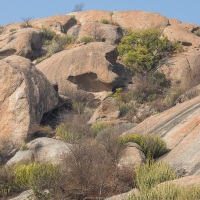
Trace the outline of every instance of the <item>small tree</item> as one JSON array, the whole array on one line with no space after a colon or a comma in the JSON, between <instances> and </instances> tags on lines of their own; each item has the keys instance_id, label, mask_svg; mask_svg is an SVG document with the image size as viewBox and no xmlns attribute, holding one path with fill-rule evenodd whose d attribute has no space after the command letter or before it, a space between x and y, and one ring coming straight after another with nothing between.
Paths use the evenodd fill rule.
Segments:
<instances>
[{"instance_id":1,"label":"small tree","mask_svg":"<svg viewBox=\"0 0 200 200\"><path fill-rule=\"evenodd\" d=\"M76 4L73 9L72 12L79 12L83 10L84 4L85 3L78 3L80 4Z\"/></svg>"},{"instance_id":2,"label":"small tree","mask_svg":"<svg viewBox=\"0 0 200 200\"><path fill-rule=\"evenodd\" d=\"M127 66L128 69L135 73L143 74L143 75L156 70L159 65L160 65L163 58L175 52L178 48L178 43L173 43L168 40L167 37L163 36L161 30L157 29L153 28L155 29L145 29L135 32L129 32L127 36L123 38L121 42L118 47L118 50L120 55Z\"/></svg>"}]
</instances>

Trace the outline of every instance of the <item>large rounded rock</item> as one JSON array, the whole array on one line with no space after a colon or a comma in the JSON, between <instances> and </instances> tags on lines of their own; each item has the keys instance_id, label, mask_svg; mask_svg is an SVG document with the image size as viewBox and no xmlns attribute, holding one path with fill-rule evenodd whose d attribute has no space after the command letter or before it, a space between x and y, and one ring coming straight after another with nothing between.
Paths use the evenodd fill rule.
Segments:
<instances>
[{"instance_id":1,"label":"large rounded rock","mask_svg":"<svg viewBox=\"0 0 200 200\"><path fill-rule=\"evenodd\" d=\"M164 29L167 25L168 27L169 23L168 19L164 16L160 14L148 12L140 11L121 11L117 12L113 12L112 19L115 23L119 24L122 28L126 28L127 29L129 28L134 31L141 29L154 28L159 28Z\"/></svg>"},{"instance_id":2,"label":"large rounded rock","mask_svg":"<svg viewBox=\"0 0 200 200\"><path fill-rule=\"evenodd\" d=\"M109 97L107 98L101 102L101 104L97 109L93 115L88 122L88 124L91 124L97 122L113 122L119 118L120 112L118 103L116 99L114 98Z\"/></svg>"},{"instance_id":3,"label":"large rounded rock","mask_svg":"<svg viewBox=\"0 0 200 200\"><path fill-rule=\"evenodd\" d=\"M198 29L198 26L190 24L185 24L179 23L181 24L176 24L166 27L163 32L165 36L167 36L169 40L173 42L174 41L178 41L182 43L182 45L186 46L187 48L190 47L200 47L200 37L196 36L193 32L194 32L194 30Z\"/></svg>"},{"instance_id":4,"label":"large rounded rock","mask_svg":"<svg viewBox=\"0 0 200 200\"><path fill-rule=\"evenodd\" d=\"M122 134L131 133L154 133L160 135L165 140L167 144L167 148L170 150L169 153L162 157L161 159L165 161L170 163L176 169L181 172L181 171L188 175L198 174L200 171L199 161L200 153L200 133L199 135L200 129L200 95L198 97L177 105L161 113L151 116L131 130Z\"/></svg>"},{"instance_id":5,"label":"large rounded rock","mask_svg":"<svg viewBox=\"0 0 200 200\"><path fill-rule=\"evenodd\" d=\"M0 96L0 137L7 138L16 142L22 141L26 138L28 134L33 132L35 124L40 123L43 114L53 109L57 105L58 101L56 92L41 72L37 70L33 64L28 59L18 56L10 56L0 61L0 81L1 85Z\"/></svg>"},{"instance_id":6,"label":"large rounded rock","mask_svg":"<svg viewBox=\"0 0 200 200\"><path fill-rule=\"evenodd\" d=\"M199 84L200 82L200 51L193 49L185 53L183 53L179 55L168 60L159 70L160 70L165 74L168 79L170 79L173 86L178 86L184 90L187 90Z\"/></svg>"},{"instance_id":7,"label":"large rounded rock","mask_svg":"<svg viewBox=\"0 0 200 200\"><path fill-rule=\"evenodd\" d=\"M27 162L25 163L34 162L43 162L55 164L60 164L62 163L64 158L70 152L70 147L72 147L72 145L61 141L50 138L42 137L44 138L39 138L32 141L26 145L27 149L23 151L18 151L15 155L15 156L10 159L7 163L7 165L11 165L13 164Z\"/></svg>"},{"instance_id":8,"label":"large rounded rock","mask_svg":"<svg viewBox=\"0 0 200 200\"><path fill-rule=\"evenodd\" d=\"M58 34L66 33L68 30L69 29L76 24L76 21L74 17L73 16L61 15L56 15L58 16L53 16L45 18L39 19L32 21L31 25L38 28L42 29L43 27L48 28L54 31Z\"/></svg>"},{"instance_id":9,"label":"large rounded rock","mask_svg":"<svg viewBox=\"0 0 200 200\"><path fill-rule=\"evenodd\" d=\"M78 89L90 92L110 91L116 84L116 80L119 76L112 71L116 61L118 54L116 49L114 46L99 42L89 43L90 44L80 46L67 50L65 50L56 54L40 63L36 66L47 78L51 83L58 86L59 94L63 95L67 95L69 90L74 90Z\"/></svg>"},{"instance_id":10,"label":"large rounded rock","mask_svg":"<svg viewBox=\"0 0 200 200\"><path fill-rule=\"evenodd\" d=\"M150 28L161 28L163 29L170 24L168 20L165 16L155 13L140 11L118 11L112 12L100 11L96 11L92 10L90 11L86 11L74 13L70 13L69 15L74 15L77 21L81 24L85 22L97 22L95 21L101 22L102 18L110 22L108 23L112 23L117 24L123 28L127 29L131 28L130 29L134 31L139 29Z\"/></svg>"},{"instance_id":11,"label":"large rounded rock","mask_svg":"<svg viewBox=\"0 0 200 200\"><path fill-rule=\"evenodd\" d=\"M145 156L141 149L141 148L138 144L129 142L129 144L128 142L125 149L124 149L120 158L117 166L122 170L125 169L132 170L131 173L135 168L136 166L141 164L144 163L145 163Z\"/></svg>"},{"instance_id":12,"label":"large rounded rock","mask_svg":"<svg viewBox=\"0 0 200 200\"><path fill-rule=\"evenodd\" d=\"M42 33L40 30L32 28L26 28L15 31L11 32L11 33L0 36L0 56L4 56L17 55L32 59L32 60L37 57L38 53L40 50L42 46Z\"/></svg>"},{"instance_id":13,"label":"large rounded rock","mask_svg":"<svg viewBox=\"0 0 200 200\"><path fill-rule=\"evenodd\" d=\"M105 24L96 22L84 22L78 29L78 26L73 27L66 33L69 34L70 34L74 36L78 39L80 39L86 36L92 37L98 41L103 41L112 44L118 44L123 36L123 29L118 26L113 25L109 24Z\"/></svg>"}]
</instances>

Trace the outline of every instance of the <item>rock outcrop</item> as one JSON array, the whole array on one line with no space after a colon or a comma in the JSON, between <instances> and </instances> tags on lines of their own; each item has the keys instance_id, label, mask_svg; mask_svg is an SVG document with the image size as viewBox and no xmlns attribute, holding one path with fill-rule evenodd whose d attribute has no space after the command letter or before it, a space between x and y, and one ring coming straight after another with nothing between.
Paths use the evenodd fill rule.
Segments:
<instances>
[{"instance_id":1,"label":"rock outcrop","mask_svg":"<svg viewBox=\"0 0 200 200\"><path fill-rule=\"evenodd\" d=\"M39 162L45 162L55 164L62 164L64 156L66 156L70 151L71 153L70 148L72 145L55 139L43 137L44 138L38 138L34 140L27 144L27 149L20 151L17 152L14 157L11 158L7 163L7 165L10 165L18 163L22 163Z\"/></svg>"},{"instance_id":2,"label":"rock outcrop","mask_svg":"<svg viewBox=\"0 0 200 200\"><path fill-rule=\"evenodd\" d=\"M101 105L97 108L95 112L91 118L88 122L88 124L91 124L97 122L115 122L119 118L120 112L118 103L116 99L111 97L109 97L107 98L101 102Z\"/></svg>"},{"instance_id":3,"label":"rock outcrop","mask_svg":"<svg viewBox=\"0 0 200 200\"><path fill-rule=\"evenodd\" d=\"M199 161L200 153L200 145L199 147L200 139L200 133L199 135L200 127L200 95L198 97L177 105L161 113L151 116L141 123L134 128L123 134L130 133L140 133L142 134L147 133L151 133L160 135L166 141L169 152L160 159L170 163L171 165L179 171L183 171L185 175L189 175L198 174L200 171Z\"/></svg>"},{"instance_id":4,"label":"rock outcrop","mask_svg":"<svg viewBox=\"0 0 200 200\"><path fill-rule=\"evenodd\" d=\"M67 96L69 90L81 90L85 91L90 92L111 91L113 87L117 84L116 80L119 76L112 71L117 59L118 54L116 49L114 46L99 42L89 43L90 44L80 46L67 50L60 52L45 60L37 65L36 66L47 78L53 85L57 85L59 94Z\"/></svg>"},{"instance_id":5,"label":"rock outcrop","mask_svg":"<svg viewBox=\"0 0 200 200\"><path fill-rule=\"evenodd\" d=\"M168 184L172 184L183 187L192 186L199 186L200 182L200 175L193 175L195 176L190 176L184 177L177 179L165 182L160 184L155 187L156 188L162 185Z\"/></svg>"},{"instance_id":6,"label":"rock outcrop","mask_svg":"<svg viewBox=\"0 0 200 200\"><path fill-rule=\"evenodd\" d=\"M167 78L171 80L171 84L176 87L178 86L180 88L186 91L187 90L199 84L200 84L200 51L193 49L192 49L187 52L181 54L168 60L159 70L165 74Z\"/></svg>"},{"instance_id":7,"label":"rock outcrop","mask_svg":"<svg viewBox=\"0 0 200 200\"><path fill-rule=\"evenodd\" d=\"M193 47L199 48L200 46L200 37L199 37L193 33L194 31L198 29L199 26L190 24L178 23L180 24L176 24L166 27L163 32L168 38L169 40L174 41L179 41L183 46L187 47L186 49L190 47L195 48Z\"/></svg>"},{"instance_id":8,"label":"rock outcrop","mask_svg":"<svg viewBox=\"0 0 200 200\"><path fill-rule=\"evenodd\" d=\"M74 17L72 16L62 15L58 15L56 16L52 16L45 18L35 20L31 22L31 25L34 27L42 29L44 27L52 30L58 34L63 34L67 33L67 32L70 28L76 24L76 21Z\"/></svg>"},{"instance_id":9,"label":"rock outcrop","mask_svg":"<svg viewBox=\"0 0 200 200\"><path fill-rule=\"evenodd\" d=\"M4 56L17 55L25 57L33 60L33 59L37 57L38 53L40 50L42 46L42 33L40 30L33 28L25 28L23 29L17 30L7 34L0 36L0 56Z\"/></svg>"},{"instance_id":10,"label":"rock outcrop","mask_svg":"<svg viewBox=\"0 0 200 200\"><path fill-rule=\"evenodd\" d=\"M114 23L117 24L123 28L128 29L130 28L134 31L139 29L148 28L153 28L151 27L158 28L164 28L169 25L169 22L167 18L162 15L154 13L141 11L119 11L109 12L97 10L92 10L90 11L85 11L81 12L71 13L69 15L75 16L76 20L81 24L85 22L94 22L96 21L101 22L102 19L104 19L110 22L110 23Z\"/></svg>"},{"instance_id":11,"label":"rock outcrop","mask_svg":"<svg viewBox=\"0 0 200 200\"><path fill-rule=\"evenodd\" d=\"M34 131L34 125L40 123L43 114L53 109L57 105L58 101L56 92L41 72L37 70L33 64L28 59L18 56L10 56L0 61L0 81L1 85L0 98L0 110L1 114L0 119L0 137L11 139L15 142L21 142L26 139L28 135Z\"/></svg>"},{"instance_id":12,"label":"rock outcrop","mask_svg":"<svg viewBox=\"0 0 200 200\"><path fill-rule=\"evenodd\" d=\"M141 148L138 144L129 142L129 143L126 144L126 148L124 149L120 158L117 167L118 165L119 169L124 170L124 169L131 170L131 175L133 172L133 171L137 165L139 165L143 163L145 163L145 156L141 149Z\"/></svg>"},{"instance_id":13,"label":"rock outcrop","mask_svg":"<svg viewBox=\"0 0 200 200\"><path fill-rule=\"evenodd\" d=\"M86 36L88 36L94 38L98 41L101 41L112 44L118 44L123 36L123 31L121 27L115 25L109 24L105 24L97 22L85 22L81 25L73 26L67 33L67 34L72 35L77 39L80 39Z\"/></svg>"}]
</instances>

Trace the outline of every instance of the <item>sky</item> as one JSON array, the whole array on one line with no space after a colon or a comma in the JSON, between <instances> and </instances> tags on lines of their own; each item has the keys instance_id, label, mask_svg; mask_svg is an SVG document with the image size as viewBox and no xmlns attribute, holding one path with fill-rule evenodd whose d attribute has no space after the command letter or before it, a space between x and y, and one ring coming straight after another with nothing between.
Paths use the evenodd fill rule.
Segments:
<instances>
[{"instance_id":1,"label":"sky","mask_svg":"<svg viewBox=\"0 0 200 200\"><path fill-rule=\"evenodd\" d=\"M163 15L169 18L175 18L185 23L189 23L196 24L200 25L200 0L81 0L83 1L77 0L1 0L0 25L4 25L17 22L23 21L22 18L29 18L36 19L61 14L66 14L72 12L75 5L80 3L84 3L83 10L104 10L109 11L132 10L139 10L144 11L155 12Z\"/></svg>"}]
</instances>

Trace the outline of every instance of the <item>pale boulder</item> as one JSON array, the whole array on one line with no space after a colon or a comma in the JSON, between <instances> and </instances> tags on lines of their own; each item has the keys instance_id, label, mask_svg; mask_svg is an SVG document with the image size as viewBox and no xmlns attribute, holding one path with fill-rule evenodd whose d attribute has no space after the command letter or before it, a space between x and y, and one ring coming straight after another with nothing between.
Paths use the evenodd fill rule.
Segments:
<instances>
[{"instance_id":1,"label":"pale boulder","mask_svg":"<svg viewBox=\"0 0 200 200\"><path fill-rule=\"evenodd\" d=\"M30 60L19 56L10 56L0 61L0 81L1 85L0 98L0 110L1 114L0 119L0 138L7 138L17 143L22 143L27 137L30 134L34 131L35 124L39 124L42 118L43 114L55 108L58 102L58 100L56 92L41 72L37 70Z\"/></svg>"},{"instance_id":2,"label":"pale boulder","mask_svg":"<svg viewBox=\"0 0 200 200\"><path fill-rule=\"evenodd\" d=\"M40 162L56 164L62 164L64 161L64 157L71 152L70 149L73 146L70 144L68 144L62 141L50 138L46 138L44 137L42 138L38 138L32 141L27 144L27 149L23 151L18 151L15 155L15 156L10 159L7 163L7 165L10 165L20 163Z\"/></svg>"},{"instance_id":3,"label":"pale boulder","mask_svg":"<svg viewBox=\"0 0 200 200\"><path fill-rule=\"evenodd\" d=\"M25 28L23 29L17 30L13 32L0 36L0 56L4 56L17 55L22 56L28 58L32 60L38 56L42 46L42 33L40 30L33 28Z\"/></svg>"},{"instance_id":4,"label":"pale boulder","mask_svg":"<svg viewBox=\"0 0 200 200\"><path fill-rule=\"evenodd\" d=\"M81 90L89 92L111 91L112 89L117 83L116 81L118 77L118 75L112 71L116 62L118 54L116 47L100 42L88 43L90 44L80 46L67 50L58 53L45 60L37 65L36 66L47 78L53 85L57 85L59 94L67 96L70 90Z\"/></svg>"}]
</instances>

